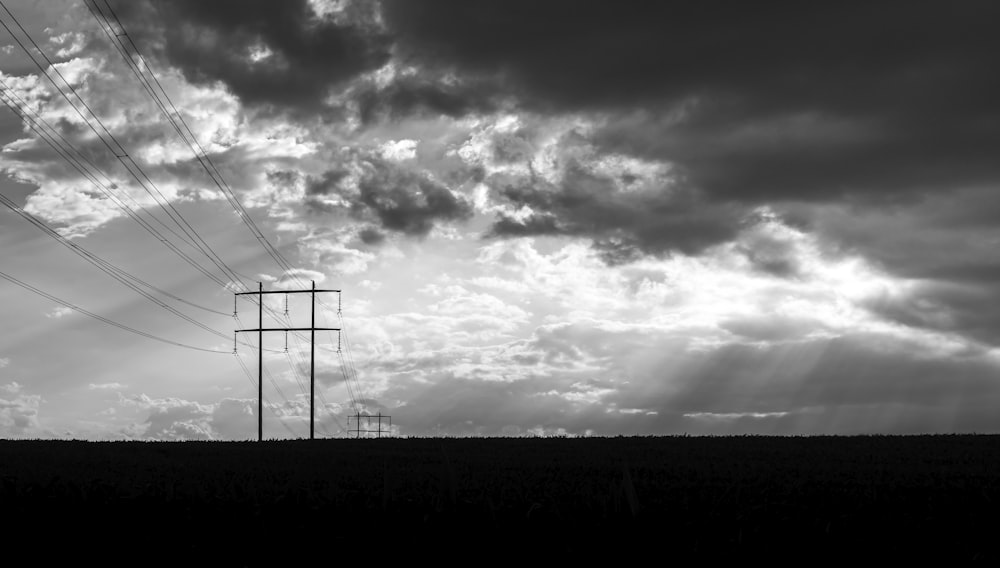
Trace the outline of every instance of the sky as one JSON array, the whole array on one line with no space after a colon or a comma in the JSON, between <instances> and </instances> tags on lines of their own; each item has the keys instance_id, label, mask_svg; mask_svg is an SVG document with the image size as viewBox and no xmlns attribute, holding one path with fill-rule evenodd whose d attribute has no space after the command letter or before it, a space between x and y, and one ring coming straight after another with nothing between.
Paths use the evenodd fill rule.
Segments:
<instances>
[{"instance_id":1,"label":"sky","mask_svg":"<svg viewBox=\"0 0 1000 568\"><path fill-rule=\"evenodd\" d=\"M135 0L103 2L5 0L0 33L0 70L4 95L21 110L0 112L0 193L60 236L48 234L8 208L0 208L0 271L77 307L132 329L117 328L0 279L0 438L245 440L257 437L257 338L245 333L233 356L233 329L257 327L257 306L232 292L261 284L268 290L328 289L315 324L343 331L316 335L317 437L346 437L352 413L392 415L392 433L407 436L815 435L1000 432L1000 74L999 5L993 2L649 2L485 0ZM308 338L265 334L264 436L283 439L309 435ZM266 298L265 327L310 326L309 296L293 295ZM31 129L42 120L102 173L95 185ZM76 246L158 288L142 296L73 252ZM226 197L226 186L288 266L275 261ZM169 121L145 88L159 84L174 106ZM207 255L183 242L186 224L212 251ZM155 234L118 205L128 202ZM21 39L41 64L38 68L13 38Z\"/></svg>"}]
</instances>

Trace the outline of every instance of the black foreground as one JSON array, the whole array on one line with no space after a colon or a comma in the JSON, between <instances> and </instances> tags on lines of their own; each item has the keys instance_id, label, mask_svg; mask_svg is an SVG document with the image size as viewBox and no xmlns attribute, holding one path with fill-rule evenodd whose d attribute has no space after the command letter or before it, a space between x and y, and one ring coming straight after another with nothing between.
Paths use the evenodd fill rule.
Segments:
<instances>
[{"instance_id":1,"label":"black foreground","mask_svg":"<svg viewBox=\"0 0 1000 568\"><path fill-rule=\"evenodd\" d=\"M753 559L785 561L861 560L984 561L1000 559L1000 436L941 436L784 437L452 438L246 442L145 442L0 441L0 514L4 540L40 559L103 560L110 564L199 565L217 557L223 565L256 565L312 559L324 564L366 566L409 561L484 565L495 561L642 559L662 564L681 559Z\"/></svg>"}]
</instances>

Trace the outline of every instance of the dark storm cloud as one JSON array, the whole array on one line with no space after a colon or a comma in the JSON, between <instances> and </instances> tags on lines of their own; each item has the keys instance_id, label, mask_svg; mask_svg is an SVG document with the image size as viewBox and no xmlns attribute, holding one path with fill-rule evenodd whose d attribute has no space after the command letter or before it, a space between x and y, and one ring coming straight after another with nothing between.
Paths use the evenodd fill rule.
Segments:
<instances>
[{"instance_id":1,"label":"dark storm cloud","mask_svg":"<svg viewBox=\"0 0 1000 568\"><path fill-rule=\"evenodd\" d=\"M557 235L562 232L554 215L534 213L527 217L520 219L501 214L493 224L490 235L504 237Z\"/></svg>"},{"instance_id":2,"label":"dark storm cloud","mask_svg":"<svg viewBox=\"0 0 1000 568\"><path fill-rule=\"evenodd\" d=\"M608 260L626 260L662 250L697 251L700 246L732 237L731 217L706 214L705 206L786 202L849 203L867 218L870 207L896 210L887 224L872 214L863 239L847 230L822 232L846 252L866 256L893 275L931 280L903 297L870 301L870 310L906 325L957 333L991 343L1000 338L1000 299L994 291L998 264L978 243L996 242L997 199L964 195L971 187L989 195L1000 182L1000 76L1000 37L994 30L1000 6L992 2L764 3L730 2L669 3L434 1L384 0L385 20L397 39L399 53L429 68L454 70L458 76L492 77L497 89L516 99L521 107L541 114L583 113L601 120L589 141L600 150L671 162L679 181L700 198L689 219L664 196L617 194L608 187L594 192L595 181L572 175L556 189L539 184L502 188L504 198L535 211L526 217L501 216L492 228L495 235L566 234L591 237ZM756 269L779 276L794 277L798 269L779 244L759 242L744 252ZM934 215L921 200L930 195L942 196ZM823 230L819 213L804 228Z\"/></svg>"},{"instance_id":3,"label":"dark storm cloud","mask_svg":"<svg viewBox=\"0 0 1000 568\"><path fill-rule=\"evenodd\" d=\"M267 172L266 176L268 184L275 187L280 187L284 188L292 186L299 178L298 172L291 170L277 170L273 171Z\"/></svg>"},{"instance_id":4,"label":"dark storm cloud","mask_svg":"<svg viewBox=\"0 0 1000 568\"><path fill-rule=\"evenodd\" d=\"M998 263L975 242L990 242L1000 201L992 198L947 199L971 187L989 194L1000 181L1000 34L994 33L1000 5L994 2L901 2L807 4L799 2L605 2L501 0L384 0L379 4L350 2L346 17L317 21L306 2L181 2L121 4L124 22L160 56L196 80L221 80L245 102L307 112L316 110L331 87L350 84L364 124L429 113L453 116L505 108L536 116L578 114L596 119L597 128L583 142L603 151L671 162L676 179L661 187L622 192L608 177L568 164L561 180L484 178L498 200L532 213L499 215L490 230L491 236L568 235L590 239L609 262L675 250L691 253L733 238L747 212L759 203L851 203L867 215L869 208L899 208L900 216L830 229L818 213L802 215L804 228L869 259L895 276L929 279L933 284L914 288L912 298L872 301L870 309L908 325L968 333L979 339L999 337L1000 317L991 316ZM379 165L354 194L342 188L343 172L335 169L307 186L315 210L330 210L329 194L342 195L355 217L378 225L371 229L424 236L437 221L464 219L472 210L437 181ZM757 271L793 278L799 269L780 243L755 241L743 251ZM493 140L493 160L503 164L528 162L535 149L528 130ZM398 65L396 76L384 85L358 76L390 61L390 51ZM929 195L942 195L941 211L929 218L920 200ZM275 54L254 65L247 54L263 45ZM364 233L362 241L377 243L376 233ZM960 293L949 282L966 283Z\"/></svg>"},{"instance_id":5,"label":"dark storm cloud","mask_svg":"<svg viewBox=\"0 0 1000 568\"><path fill-rule=\"evenodd\" d=\"M792 241L788 240L767 232L755 231L747 231L736 246L736 250L744 255L754 270L774 276L785 278L798 276L800 272L800 264L795 245ZM758 216L749 215L744 224L752 224L762 221Z\"/></svg>"},{"instance_id":6,"label":"dark storm cloud","mask_svg":"<svg viewBox=\"0 0 1000 568\"><path fill-rule=\"evenodd\" d=\"M180 69L191 82L221 81L246 104L270 106L299 113L318 110L331 89L363 72L380 67L389 59L389 44L374 22L374 4L348 1L346 13L338 19L318 19L306 0L215 0L208 2L196 0L172 0L168 2L118 2L116 7L126 28L139 44L150 49L155 56ZM255 62L250 58L254 51L261 53L269 51L271 55Z\"/></svg>"},{"instance_id":7,"label":"dark storm cloud","mask_svg":"<svg viewBox=\"0 0 1000 568\"><path fill-rule=\"evenodd\" d=\"M326 195L336 191L340 184L350 173L345 170L328 170L322 174L319 178L307 178L305 189L307 196L314 195Z\"/></svg>"},{"instance_id":8,"label":"dark storm cloud","mask_svg":"<svg viewBox=\"0 0 1000 568\"><path fill-rule=\"evenodd\" d=\"M866 302L866 307L883 318L909 326L945 332L957 333L978 341L995 345L1000 339L1000 309L994 307L1000 298L994 286L988 286L953 282L949 280L931 280L913 286L905 295L879 297Z\"/></svg>"},{"instance_id":9,"label":"dark storm cloud","mask_svg":"<svg viewBox=\"0 0 1000 568\"><path fill-rule=\"evenodd\" d=\"M373 245L381 244L386 239L385 234L373 227L366 227L358 232L358 237L364 244Z\"/></svg>"},{"instance_id":10,"label":"dark storm cloud","mask_svg":"<svg viewBox=\"0 0 1000 568\"><path fill-rule=\"evenodd\" d=\"M447 187L428 176L395 167L385 162L374 162L375 169L372 175L366 177L359 182L360 194L352 205L353 210L363 210L376 216L383 228L416 236L424 236L432 229L436 221L464 220L472 215L471 205L450 191Z\"/></svg>"},{"instance_id":11,"label":"dark storm cloud","mask_svg":"<svg viewBox=\"0 0 1000 568\"><path fill-rule=\"evenodd\" d=\"M500 106L493 96L494 85L490 82L462 81L449 82L442 75L426 72L419 76L409 76L398 78L383 87L368 85L358 90L353 98L357 102L361 121L365 124L376 123L382 120L393 120L408 116L428 114L458 117L475 112L490 112Z\"/></svg>"},{"instance_id":12,"label":"dark storm cloud","mask_svg":"<svg viewBox=\"0 0 1000 568\"><path fill-rule=\"evenodd\" d=\"M318 178L306 179L307 205L317 212L331 212L341 206L316 200L315 196L335 194L345 201L348 212L356 219L377 222L379 227L368 227L358 235L366 244L376 244L384 238L379 228L419 237L426 236L440 222L467 220L473 213L471 204L463 197L453 192L444 184L425 172L415 171L375 157L368 157L363 160L364 170L355 188L343 183L346 174L338 168L327 172Z\"/></svg>"},{"instance_id":13,"label":"dark storm cloud","mask_svg":"<svg viewBox=\"0 0 1000 568\"><path fill-rule=\"evenodd\" d=\"M599 111L611 116L598 140L608 149L669 160L682 166L692 184L713 194L749 200L780 198L827 199L847 194L935 188L1000 180L1000 163L993 158L1000 143L1000 77L994 72L1000 62L1000 36L994 32L1000 5L989 2L901 2L812 4L797 2L620 2L440 1L386 0L383 7L387 23L408 57L427 66L458 69L458 75L494 76L496 87L517 96L523 106L544 112Z\"/></svg>"},{"instance_id":14,"label":"dark storm cloud","mask_svg":"<svg viewBox=\"0 0 1000 568\"><path fill-rule=\"evenodd\" d=\"M671 249L694 254L706 247L732 238L739 229L741 214L739 209L725 205L706 203L694 192L682 187L661 186L627 192L617 191L611 178L589 172L577 164L570 162L562 179L557 185L535 176L525 179L506 179L499 177L488 181L501 198L518 208L526 205L534 212L525 219L517 219L503 215L493 224L490 236L515 236L562 234L590 237L607 261L614 263L627 260L639 254L657 254Z\"/></svg>"},{"instance_id":15,"label":"dark storm cloud","mask_svg":"<svg viewBox=\"0 0 1000 568\"><path fill-rule=\"evenodd\" d=\"M1000 37L994 31L1000 8L995 2L901 2L808 4L799 2L610 2L483 0L349 2L343 16L318 20L306 1L178 1L158 3L120 3L124 21L143 43L195 81L222 81L245 102L314 113L330 90L386 63L394 52L398 64L416 69L380 87L362 86L354 93L364 121L429 112L453 116L494 109L503 100L540 113L598 112L608 120L594 139L606 149L671 161L683 169L690 184L712 194L753 201L781 198L821 200L848 194L931 189L1000 181L1000 163L993 158L1000 145ZM253 63L250 52L265 47L274 55Z\"/></svg>"},{"instance_id":16,"label":"dark storm cloud","mask_svg":"<svg viewBox=\"0 0 1000 568\"><path fill-rule=\"evenodd\" d=\"M816 207L790 207L786 216L801 218L834 255L845 254L864 256L873 267L899 280L899 286L865 301L864 306L880 317L912 327L959 334L975 341L995 344L1000 338L1000 267L996 253L996 243L1000 241L1000 230L995 221L1000 199L995 189L988 187L937 193L921 199L875 207L853 204Z\"/></svg>"}]
</instances>

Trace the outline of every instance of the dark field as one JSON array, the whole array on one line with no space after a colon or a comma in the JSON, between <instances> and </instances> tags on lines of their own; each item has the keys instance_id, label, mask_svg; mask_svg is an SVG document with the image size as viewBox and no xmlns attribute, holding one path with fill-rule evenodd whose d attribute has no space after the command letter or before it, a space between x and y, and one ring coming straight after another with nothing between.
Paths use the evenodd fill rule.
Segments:
<instances>
[{"instance_id":1,"label":"dark field","mask_svg":"<svg viewBox=\"0 0 1000 568\"><path fill-rule=\"evenodd\" d=\"M111 559L112 564L140 562L123 551L146 549L152 561L225 555L225 565L260 564L271 558L317 557L335 565L351 557L371 562L421 559L473 563L500 558L532 560L541 552L565 559L651 556L660 565L676 559L871 560L997 560L1000 537L1000 436L918 436L910 437L700 437L545 439L410 439L184 443L0 441L0 516L5 540L45 553Z\"/></svg>"}]
</instances>

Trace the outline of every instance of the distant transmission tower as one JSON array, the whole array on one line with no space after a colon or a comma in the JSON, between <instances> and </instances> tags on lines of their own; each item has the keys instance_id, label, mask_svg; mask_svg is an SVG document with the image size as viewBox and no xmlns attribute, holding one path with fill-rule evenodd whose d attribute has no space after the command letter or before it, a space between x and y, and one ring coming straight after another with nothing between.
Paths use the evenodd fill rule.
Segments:
<instances>
[{"instance_id":1,"label":"distant transmission tower","mask_svg":"<svg viewBox=\"0 0 1000 568\"><path fill-rule=\"evenodd\" d=\"M235 332L258 332L258 441L263 441L263 332L281 331L286 333L290 331L310 331L310 423L309 436L310 440L314 439L314 428L315 412L314 408L315 388L315 334L316 330L340 331L340 328L315 327L316 297L317 292L341 293L339 289L318 290L315 286L315 281L312 281L312 288L307 290L290 290L264 291L260 281L258 291L233 293L235 296L248 295L258 295L258 328L252 329L239 329ZM286 294L286 314L287 312L287 294L306 293L311 294L311 327L285 327L263 328L263 294ZM234 315L236 315L234 298Z\"/></svg>"},{"instance_id":2,"label":"distant transmission tower","mask_svg":"<svg viewBox=\"0 0 1000 568\"><path fill-rule=\"evenodd\" d=\"M365 434L375 433L379 439L382 433L391 434L391 416L381 414L380 411L377 415L357 413L348 417L348 430L350 433L350 421L353 419L356 423L356 427L353 431L356 433L356 437L360 438L363 431ZM371 423L373 419L377 419L377 430L371 429ZM363 418L367 420L366 429L361 429L361 421ZM382 427L383 420L388 420L388 429L384 431Z\"/></svg>"}]
</instances>

